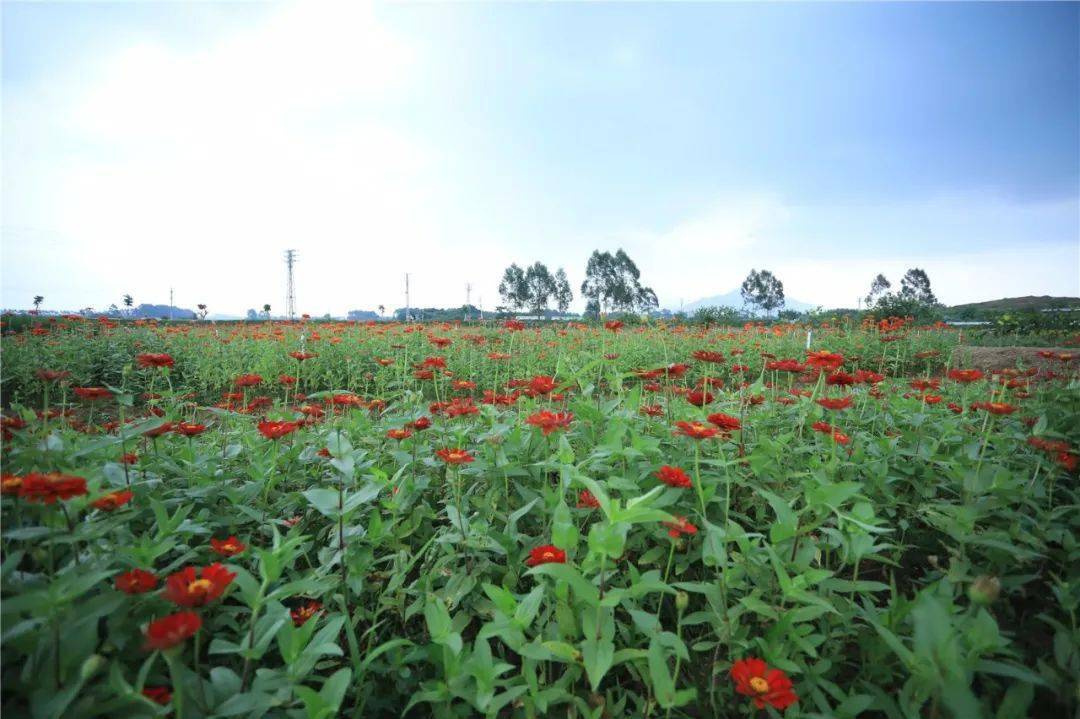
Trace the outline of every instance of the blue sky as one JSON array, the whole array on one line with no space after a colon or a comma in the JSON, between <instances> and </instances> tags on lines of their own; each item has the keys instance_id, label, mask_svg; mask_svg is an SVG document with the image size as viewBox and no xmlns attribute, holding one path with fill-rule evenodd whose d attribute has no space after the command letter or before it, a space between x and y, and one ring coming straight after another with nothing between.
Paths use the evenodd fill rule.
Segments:
<instances>
[{"instance_id":1,"label":"blue sky","mask_svg":"<svg viewBox=\"0 0 1080 719\"><path fill-rule=\"evenodd\" d=\"M625 247L667 308L732 289L753 268L770 268L784 281L789 297L827 306L852 305L878 271L897 281L907 267L925 267L941 300L954 303L1025 294L1080 294L1080 4L663 4L355 5L5 3L3 11L3 306L21 307L40 292L54 308L104 307L129 291L138 301L163 302L174 285L178 304L206 303L219 313L284 302L281 249L299 248L299 308L316 314L403 304L403 272L413 273L413 304L446 305L464 302L466 284L491 308L502 269L511 261L564 266L576 287L591 249Z\"/></svg>"}]
</instances>

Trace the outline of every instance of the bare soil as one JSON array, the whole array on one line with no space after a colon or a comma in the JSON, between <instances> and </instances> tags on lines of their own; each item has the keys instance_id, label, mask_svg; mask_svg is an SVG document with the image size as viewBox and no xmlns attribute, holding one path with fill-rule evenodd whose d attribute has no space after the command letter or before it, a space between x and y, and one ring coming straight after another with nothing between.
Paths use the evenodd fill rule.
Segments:
<instances>
[{"instance_id":1,"label":"bare soil","mask_svg":"<svg viewBox=\"0 0 1080 719\"><path fill-rule=\"evenodd\" d=\"M1059 353L1076 353L1076 348L1032 347L995 347L959 346L954 349L951 367L979 369L985 371L991 371L1012 368L1021 368L1025 369L1033 367L1039 370L1054 370L1060 372L1063 364L1059 361L1040 357L1037 353L1044 351Z\"/></svg>"}]
</instances>

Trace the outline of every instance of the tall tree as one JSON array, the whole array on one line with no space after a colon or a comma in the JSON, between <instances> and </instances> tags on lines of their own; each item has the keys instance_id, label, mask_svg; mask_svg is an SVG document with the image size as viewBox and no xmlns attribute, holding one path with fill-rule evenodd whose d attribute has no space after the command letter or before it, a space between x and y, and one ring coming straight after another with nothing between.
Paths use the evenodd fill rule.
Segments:
<instances>
[{"instance_id":1,"label":"tall tree","mask_svg":"<svg viewBox=\"0 0 1080 719\"><path fill-rule=\"evenodd\" d=\"M564 269L560 267L555 274L554 278L555 288L553 297L557 308L560 313L565 313L573 300L573 294Z\"/></svg>"},{"instance_id":2,"label":"tall tree","mask_svg":"<svg viewBox=\"0 0 1080 719\"><path fill-rule=\"evenodd\" d=\"M252 321L258 319L258 314L255 309L251 308L253 309L248 309L246 314L247 320Z\"/></svg>"},{"instance_id":3,"label":"tall tree","mask_svg":"<svg viewBox=\"0 0 1080 719\"><path fill-rule=\"evenodd\" d=\"M33 299L33 303L35 312L39 312L40 306L44 300L44 296L39 295L35 295Z\"/></svg>"},{"instance_id":4,"label":"tall tree","mask_svg":"<svg viewBox=\"0 0 1080 719\"><path fill-rule=\"evenodd\" d=\"M763 310L768 314L773 310L784 306L785 300L782 282L767 270L752 270L741 287L741 296L745 303Z\"/></svg>"},{"instance_id":5,"label":"tall tree","mask_svg":"<svg viewBox=\"0 0 1080 719\"><path fill-rule=\"evenodd\" d=\"M265 318L268 319L270 318L271 306L270 304L263 304L263 313Z\"/></svg>"},{"instance_id":6,"label":"tall tree","mask_svg":"<svg viewBox=\"0 0 1080 719\"><path fill-rule=\"evenodd\" d=\"M505 305L516 311L525 307L529 300L529 288L526 278L526 273L514 262L504 272L503 278L498 288L499 293Z\"/></svg>"},{"instance_id":7,"label":"tall tree","mask_svg":"<svg viewBox=\"0 0 1080 719\"><path fill-rule=\"evenodd\" d=\"M640 270L624 250L620 249L613 255L609 252L593 251L586 268L586 278L581 287L581 292L583 296L598 303L602 311L609 309L621 311L647 311L659 305L654 291L650 288L643 286L640 281Z\"/></svg>"},{"instance_id":8,"label":"tall tree","mask_svg":"<svg viewBox=\"0 0 1080 719\"><path fill-rule=\"evenodd\" d=\"M207 313L207 305L202 303L197 304L198 314L198 319L205 320Z\"/></svg>"},{"instance_id":9,"label":"tall tree","mask_svg":"<svg viewBox=\"0 0 1080 719\"><path fill-rule=\"evenodd\" d=\"M556 289L555 280L546 266L538 261L527 269L525 275L525 280L527 287L527 301L530 309L534 314L542 315L547 311L548 305Z\"/></svg>"},{"instance_id":10,"label":"tall tree","mask_svg":"<svg viewBox=\"0 0 1080 719\"><path fill-rule=\"evenodd\" d=\"M937 305L937 299L931 289L930 281L925 271L919 268L913 268L908 270L901 281L901 289L898 295L902 298L914 300L927 305Z\"/></svg>"},{"instance_id":11,"label":"tall tree","mask_svg":"<svg viewBox=\"0 0 1080 719\"><path fill-rule=\"evenodd\" d=\"M126 309L126 314L130 315L133 302L133 297L129 294L124 294L122 298L122 302Z\"/></svg>"},{"instance_id":12,"label":"tall tree","mask_svg":"<svg viewBox=\"0 0 1080 719\"><path fill-rule=\"evenodd\" d=\"M882 295L891 288L891 283L884 275L879 273L874 279L871 285L870 290L865 299L865 303L869 308L876 298Z\"/></svg>"}]
</instances>

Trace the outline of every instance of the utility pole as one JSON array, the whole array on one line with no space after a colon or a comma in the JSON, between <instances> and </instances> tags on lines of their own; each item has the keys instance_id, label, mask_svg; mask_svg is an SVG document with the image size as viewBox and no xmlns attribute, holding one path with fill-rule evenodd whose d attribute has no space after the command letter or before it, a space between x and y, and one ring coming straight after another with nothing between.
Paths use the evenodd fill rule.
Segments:
<instances>
[{"instance_id":1,"label":"utility pole","mask_svg":"<svg viewBox=\"0 0 1080 719\"><path fill-rule=\"evenodd\" d=\"M410 317L410 306L409 283L409 273L405 273L405 300L406 298L405 316L404 318L407 323Z\"/></svg>"},{"instance_id":2,"label":"utility pole","mask_svg":"<svg viewBox=\"0 0 1080 719\"><path fill-rule=\"evenodd\" d=\"M169 302L170 307L169 308L169 318L171 322L173 319L173 306L174 302L173 295L173 289L174 288L170 287Z\"/></svg>"},{"instance_id":3,"label":"utility pole","mask_svg":"<svg viewBox=\"0 0 1080 719\"><path fill-rule=\"evenodd\" d=\"M464 310L465 320L468 320L468 307L471 301L471 293L472 287L471 283L466 283L466 305Z\"/></svg>"},{"instance_id":4,"label":"utility pole","mask_svg":"<svg viewBox=\"0 0 1080 719\"><path fill-rule=\"evenodd\" d=\"M288 248L285 252L285 259L287 267L287 275L286 318L291 321L295 319L295 299L294 276L293 270L296 259L296 251Z\"/></svg>"}]
</instances>

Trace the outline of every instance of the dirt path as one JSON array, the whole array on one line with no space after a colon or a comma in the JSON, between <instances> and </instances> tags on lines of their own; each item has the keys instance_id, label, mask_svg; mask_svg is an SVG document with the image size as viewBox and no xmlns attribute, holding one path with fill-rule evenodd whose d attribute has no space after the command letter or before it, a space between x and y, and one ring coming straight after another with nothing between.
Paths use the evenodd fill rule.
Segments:
<instances>
[{"instance_id":1,"label":"dirt path","mask_svg":"<svg viewBox=\"0 0 1080 719\"><path fill-rule=\"evenodd\" d=\"M958 346L953 353L952 367L973 368L988 371L1019 367L1024 369L1034 367L1041 371L1046 370L1062 371L1063 363L1057 360L1043 358L1037 354L1042 351L1058 353L1077 353L1076 349L1045 347L994 347Z\"/></svg>"}]
</instances>

